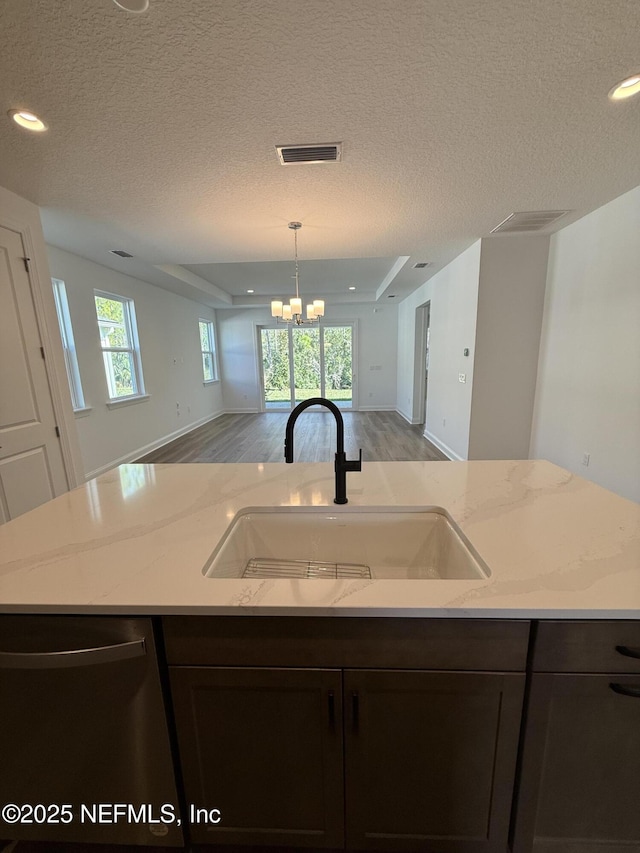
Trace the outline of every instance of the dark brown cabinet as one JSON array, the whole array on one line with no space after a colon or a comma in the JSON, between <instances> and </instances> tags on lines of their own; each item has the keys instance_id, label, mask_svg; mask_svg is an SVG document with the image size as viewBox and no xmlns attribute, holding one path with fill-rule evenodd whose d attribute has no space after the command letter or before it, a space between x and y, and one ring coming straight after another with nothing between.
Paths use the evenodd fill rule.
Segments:
<instances>
[{"instance_id":1,"label":"dark brown cabinet","mask_svg":"<svg viewBox=\"0 0 640 853\"><path fill-rule=\"evenodd\" d=\"M343 802L341 672L333 670L239 669L207 667L171 667L170 677L186 800L193 808L220 811L220 823L191 820L191 836L194 842L203 843L286 846L341 847L343 842Z\"/></svg>"},{"instance_id":2,"label":"dark brown cabinet","mask_svg":"<svg viewBox=\"0 0 640 853\"><path fill-rule=\"evenodd\" d=\"M412 620L414 633L391 619L318 620L315 648L311 649L312 636L287 637L287 630L308 632L307 619L290 626L286 620L213 620L182 626L178 618L164 621L181 766L187 801L203 808L219 808L223 819L217 826L192 825L191 838L197 843L403 851L426 850L437 853L502 853L506 850L520 728L528 631L528 623L459 622L456 627L444 620ZM505 664L505 671L487 671L486 664ZM265 654L279 666L264 667ZM387 666L375 669L374 663L383 658ZM453 672L453 663L469 668ZM301 668L305 659L314 665Z\"/></svg>"},{"instance_id":3,"label":"dark brown cabinet","mask_svg":"<svg viewBox=\"0 0 640 853\"><path fill-rule=\"evenodd\" d=\"M506 850L521 712L524 677L514 673L400 671L345 671L346 845L348 849L403 850L427 850L436 853Z\"/></svg>"},{"instance_id":4,"label":"dark brown cabinet","mask_svg":"<svg viewBox=\"0 0 640 853\"><path fill-rule=\"evenodd\" d=\"M534 648L515 836L514 853L617 853L640 850L640 627L638 622L541 622Z\"/></svg>"}]
</instances>

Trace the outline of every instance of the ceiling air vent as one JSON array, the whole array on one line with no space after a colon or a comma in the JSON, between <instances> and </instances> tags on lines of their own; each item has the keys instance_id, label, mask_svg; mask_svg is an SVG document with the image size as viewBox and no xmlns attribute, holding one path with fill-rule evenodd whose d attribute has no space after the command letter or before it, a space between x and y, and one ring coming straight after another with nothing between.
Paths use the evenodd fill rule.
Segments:
<instances>
[{"instance_id":1,"label":"ceiling air vent","mask_svg":"<svg viewBox=\"0 0 640 853\"><path fill-rule=\"evenodd\" d=\"M423 269L430 265L430 262L419 262L413 265L413 269Z\"/></svg>"},{"instance_id":2,"label":"ceiling air vent","mask_svg":"<svg viewBox=\"0 0 640 853\"><path fill-rule=\"evenodd\" d=\"M557 210L553 211L540 211L518 212L512 213L494 228L489 233L517 233L537 231L542 230L569 212L566 210Z\"/></svg>"},{"instance_id":3,"label":"ceiling air vent","mask_svg":"<svg viewBox=\"0 0 640 853\"><path fill-rule=\"evenodd\" d=\"M134 256L133 255L123 250L110 250L110 253L114 254L122 258L131 258Z\"/></svg>"},{"instance_id":4,"label":"ceiling air vent","mask_svg":"<svg viewBox=\"0 0 640 853\"><path fill-rule=\"evenodd\" d=\"M276 146L279 162L283 165L306 164L311 164L329 162L337 162L341 160L342 152L342 143L326 143L324 144L315 144L283 146Z\"/></svg>"}]
</instances>

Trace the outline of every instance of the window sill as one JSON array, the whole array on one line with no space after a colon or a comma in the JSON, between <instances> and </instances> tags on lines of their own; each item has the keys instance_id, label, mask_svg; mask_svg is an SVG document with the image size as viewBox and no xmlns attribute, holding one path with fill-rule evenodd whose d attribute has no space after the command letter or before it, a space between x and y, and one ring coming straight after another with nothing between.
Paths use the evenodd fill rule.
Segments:
<instances>
[{"instance_id":1,"label":"window sill","mask_svg":"<svg viewBox=\"0 0 640 853\"><path fill-rule=\"evenodd\" d=\"M206 386L217 384L221 381L218 379L213 379L211 380L207 380L203 381L203 385Z\"/></svg>"},{"instance_id":2,"label":"window sill","mask_svg":"<svg viewBox=\"0 0 640 853\"><path fill-rule=\"evenodd\" d=\"M129 405L131 405L149 400L151 395L145 394L143 395L133 395L117 399L114 399L107 401L106 406L110 409L115 409Z\"/></svg>"},{"instance_id":3,"label":"window sill","mask_svg":"<svg viewBox=\"0 0 640 853\"><path fill-rule=\"evenodd\" d=\"M92 409L91 405L90 406L82 407L74 410L74 416L77 418L85 417L91 413Z\"/></svg>"}]
</instances>

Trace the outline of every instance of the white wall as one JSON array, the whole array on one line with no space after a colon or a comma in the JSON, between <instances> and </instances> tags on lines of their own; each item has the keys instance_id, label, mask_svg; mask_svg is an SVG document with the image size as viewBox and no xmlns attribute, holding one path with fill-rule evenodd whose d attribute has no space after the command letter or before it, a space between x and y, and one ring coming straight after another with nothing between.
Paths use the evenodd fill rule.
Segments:
<instances>
[{"instance_id":1,"label":"white wall","mask_svg":"<svg viewBox=\"0 0 640 853\"><path fill-rule=\"evenodd\" d=\"M530 454L532 458L545 458L636 501L640 501L640 191L638 187L554 235L551 243ZM581 464L584 452L591 455L588 468Z\"/></svg>"},{"instance_id":2,"label":"white wall","mask_svg":"<svg viewBox=\"0 0 640 853\"><path fill-rule=\"evenodd\" d=\"M222 387L225 412L260 412L260 399L255 324L266 322L268 318L267 309L255 309L227 309L218 311L219 350L221 355Z\"/></svg>"},{"instance_id":3,"label":"white wall","mask_svg":"<svg viewBox=\"0 0 640 853\"><path fill-rule=\"evenodd\" d=\"M509 234L482 239L479 283L468 459L528 459L547 271L549 235L523 235Z\"/></svg>"},{"instance_id":4,"label":"white wall","mask_svg":"<svg viewBox=\"0 0 640 853\"><path fill-rule=\"evenodd\" d=\"M416 409L417 389L414 379L417 370L423 367L419 362L420 342L416 340L416 308L430 300L431 307L430 360L425 435L452 458L466 459L468 454L472 391L472 382L481 246L482 241L478 241L399 304L398 325L397 409L409 422L420 423L423 415ZM466 373L468 381L464 384L458 381L458 373ZM465 348L471 350L468 358L462 354Z\"/></svg>"},{"instance_id":5,"label":"white wall","mask_svg":"<svg viewBox=\"0 0 640 853\"><path fill-rule=\"evenodd\" d=\"M397 307L393 305L378 306L371 304L332 304L328 298L325 322L355 322L358 354L355 366L358 386L358 401L360 410L391 410L395 409L397 348ZM227 309L218 311L218 321L222 359L223 396L225 410L233 412L260 412L261 405L257 353L256 325L271 325L272 319L267 308Z\"/></svg>"},{"instance_id":6,"label":"white wall","mask_svg":"<svg viewBox=\"0 0 640 853\"><path fill-rule=\"evenodd\" d=\"M91 407L91 412L75 419L86 476L91 477L122 461L128 461L223 412L221 382L204 386L197 319L216 320L212 309L137 279L119 273L54 247L48 247L50 275L65 281L86 406ZM108 395L95 311L94 288L134 299L138 327L145 387L151 399L111 409L106 406Z\"/></svg>"}]
</instances>

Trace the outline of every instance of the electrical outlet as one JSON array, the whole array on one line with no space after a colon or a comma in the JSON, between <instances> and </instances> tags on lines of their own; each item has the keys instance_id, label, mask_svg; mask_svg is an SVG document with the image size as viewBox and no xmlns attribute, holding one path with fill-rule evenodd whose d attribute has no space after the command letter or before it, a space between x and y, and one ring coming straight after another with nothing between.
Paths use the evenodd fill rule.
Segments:
<instances>
[{"instance_id":1,"label":"electrical outlet","mask_svg":"<svg viewBox=\"0 0 640 853\"><path fill-rule=\"evenodd\" d=\"M583 455L582 460L582 465L586 467L588 467L590 463L590 454L585 452Z\"/></svg>"},{"instance_id":2,"label":"electrical outlet","mask_svg":"<svg viewBox=\"0 0 640 853\"><path fill-rule=\"evenodd\" d=\"M459 374L458 378L460 383L466 383L466 374L464 373L459 373Z\"/></svg>"}]
</instances>

